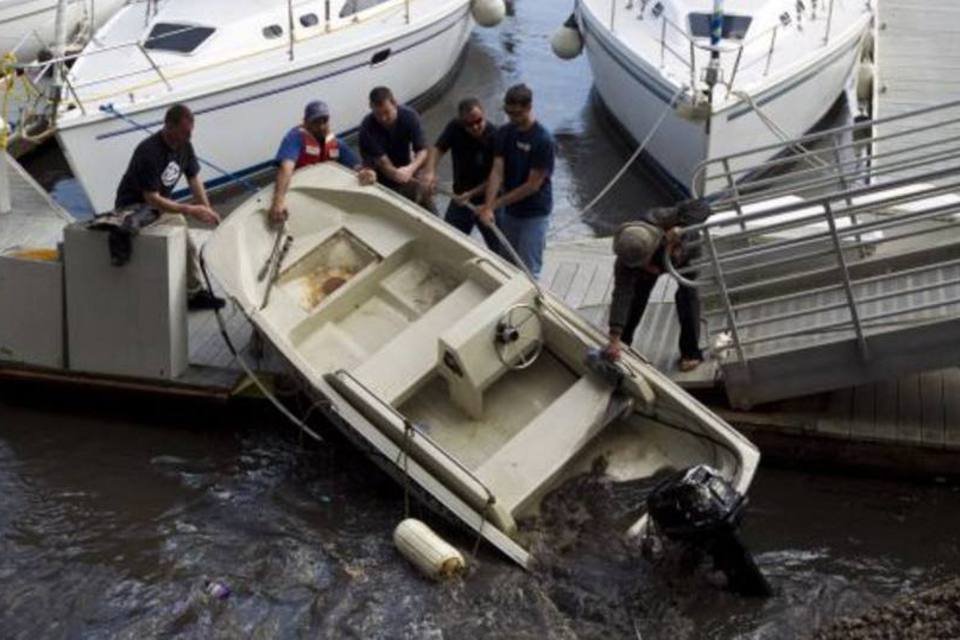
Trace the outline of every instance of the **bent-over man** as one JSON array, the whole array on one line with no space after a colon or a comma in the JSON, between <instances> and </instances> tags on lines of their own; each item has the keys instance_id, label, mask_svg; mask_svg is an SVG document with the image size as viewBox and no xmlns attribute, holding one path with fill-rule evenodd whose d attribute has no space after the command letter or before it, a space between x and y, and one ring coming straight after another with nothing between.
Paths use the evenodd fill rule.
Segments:
<instances>
[{"instance_id":1,"label":"bent-over man","mask_svg":"<svg viewBox=\"0 0 960 640\"><path fill-rule=\"evenodd\" d=\"M670 255L675 266L682 267L699 256L699 247L688 245L697 239L697 233L679 234L679 228L702 222L711 214L710 207L703 200L689 200L672 207L659 208L648 211L639 221L624 223L614 236L613 246L616 257L614 268L614 286L609 317L609 341L605 351L606 358L618 359L624 345L630 346L658 278L662 275L665 252ZM695 288L679 285L675 295L675 304L680 327L678 369L685 372L695 369L703 362L703 356L699 345L700 331L700 305L698 292ZM688 278L695 279L697 274L687 273Z\"/></svg>"}]
</instances>

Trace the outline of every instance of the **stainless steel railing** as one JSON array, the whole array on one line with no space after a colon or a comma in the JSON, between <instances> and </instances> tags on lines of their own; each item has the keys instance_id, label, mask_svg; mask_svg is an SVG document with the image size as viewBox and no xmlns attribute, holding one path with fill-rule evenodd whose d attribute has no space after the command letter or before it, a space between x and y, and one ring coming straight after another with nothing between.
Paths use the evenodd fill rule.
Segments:
<instances>
[{"instance_id":1,"label":"stainless steel railing","mask_svg":"<svg viewBox=\"0 0 960 640\"><path fill-rule=\"evenodd\" d=\"M876 121L845 126L791 140L789 146L803 149L799 153L753 164L742 161L782 146L774 145L704 162L699 171L714 170L703 183L722 187L709 194L717 213L706 222L682 230L698 236L686 247L703 255L679 268L667 256L667 269L685 285L698 287L703 293L707 317L713 333L726 333L736 358L747 365L753 356L789 348L789 339L812 341L842 337L857 341L862 359L870 360L870 334L894 325L960 315L960 242L960 100ZM914 304L882 305L898 297L930 296ZM769 201L784 196L801 196L771 207ZM858 149L870 146L878 151L872 156L857 154ZM823 161L815 167L804 161L810 157ZM788 173L782 169L799 163L799 170ZM768 209L755 210L766 200Z\"/></svg>"}]
</instances>

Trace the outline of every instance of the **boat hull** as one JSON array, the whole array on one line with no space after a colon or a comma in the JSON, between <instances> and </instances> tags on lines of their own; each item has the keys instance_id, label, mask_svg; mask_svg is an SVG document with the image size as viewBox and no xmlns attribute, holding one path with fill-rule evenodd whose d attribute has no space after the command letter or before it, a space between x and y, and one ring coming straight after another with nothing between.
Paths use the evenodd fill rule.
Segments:
<instances>
[{"instance_id":1,"label":"boat hull","mask_svg":"<svg viewBox=\"0 0 960 640\"><path fill-rule=\"evenodd\" d=\"M537 511L541 499L566 481L602 469L613 481L629 481L699 464L712 464L741 494L748 490L760 456L748 441L631 351L623 355L624 376L614 383L589 366L589 354L605 343L605 336L548 293L540 292L522 273L427 212L379 185L360 187L356 175L333 163L324 163L295 172L288 195L290 251L265 307L262 283L255 278L262 259L269 254L276 231L265 222L263 204L273 196L268 186L221 223L202 251L212 276L286 361L328 418L406 487L438 504L522 566L530 566L530 551L519 523ZM543 349L522 369L514 367L508 340L498 340L501 323L519 321L523 310L539 309L537 322L521 321L515 329L539 333ZM340 282L326 292L331 276Z\"/></svg>"},{"instance_id":2,"label":"boat hull","mask_svg":"<svg viewBox=\"0 0 960 640\"><path fill-rule=\"evenodd\" d=\"M343 136L353 132L368 109L368 91L377 84L390 86L400 102L409 102L431 91L455 69L473 26L467 6L419 31L400 35L391 41L332 60L217 91L187 95L173 95L167 100L157 100L147 108L122 109L127 121L105 113L89 114L74 121L62 117L57 137L68 161L96 213L112 209L116 190L135 146L149 133L158 129L168 106L182 101L190 106L196 117L193 144L198 156L211 164L202 166L200 176L209 189L271 167L279 142L288 129L299 122L304 104L321 97L331 107L333 128ZM388 47L393 52L386 62L371 65L371 55ZM184 196L183 182L175 196Z\"/></svg>"},{"instance_id":3,"label":"boat hull","mask_svg":"<svg viewBox=\"0 0 960 640\"><path fill-rule=\"evenodd\" d=\"M668 113L646 147L647 157L675 190L682 194L690 194L700 164L709 159L722 157L756 147L775 144L783 139L770 129L744 99L714 112L708 125L706 120L690 120L668 106L681 87L665 79L657 65L636 55L584 8L579 15L586 53L593 72L595 86L602 101L618 124L637 142L645 140L666 109ZM852 81L866 23L862 27L854 28L819 51L819 55L802 68L751 96L764 115L777 124L788 139L798 137L810 130L820 121ZM735 170L768 159L767 157L748 156L731 168Z\"/></svg>"}]
</instances>

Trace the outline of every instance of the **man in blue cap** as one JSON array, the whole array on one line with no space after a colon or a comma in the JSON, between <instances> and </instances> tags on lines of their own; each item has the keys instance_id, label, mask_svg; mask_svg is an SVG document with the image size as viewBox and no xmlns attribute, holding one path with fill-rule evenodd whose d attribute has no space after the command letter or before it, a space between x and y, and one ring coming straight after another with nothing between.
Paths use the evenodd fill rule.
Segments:
<instances>
[{"instance_id":1,"label":"man in blue cap","mask_svg":"<svg viewBox=\"0 0 960 640\"><path fill-rule=\"evenodd\" d=\"M278 168L273 200L270 209L270 219L275 222L280 222L286 219L288 214L285 199L293 172L303 167L327 161L336 161L346 167L356 170L361 184L372 184L376 179L376 174L370 169L363 167L356 155L343 141L330 131L330 110L325 102L318 100L310 102L305 106L303 123L290 129L282 141L276 156Z\"/></svg>"}]
</instances>

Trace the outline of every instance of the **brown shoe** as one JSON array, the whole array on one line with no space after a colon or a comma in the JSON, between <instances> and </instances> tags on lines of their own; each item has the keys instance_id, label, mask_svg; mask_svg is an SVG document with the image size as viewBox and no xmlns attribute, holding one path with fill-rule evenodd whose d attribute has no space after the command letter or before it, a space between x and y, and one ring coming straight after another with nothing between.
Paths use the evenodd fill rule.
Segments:
<instances>
[{"instance_id":1,"label":"brown shoe","mask_svg":"<svg viewBox=\"0 0 960 640\"><path fill-rule=\"evenodd\" d=\"M679 362L678 367L681 372L689 372L694 370L701 365L703 361L700 359L693 359L681 358Z\"/></svg>"}]
</instances>

